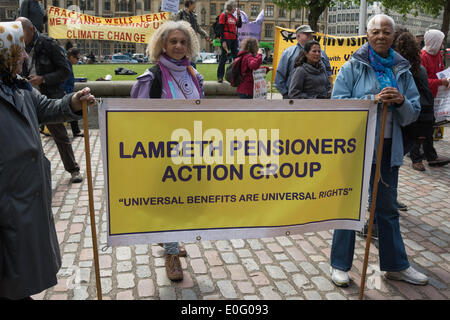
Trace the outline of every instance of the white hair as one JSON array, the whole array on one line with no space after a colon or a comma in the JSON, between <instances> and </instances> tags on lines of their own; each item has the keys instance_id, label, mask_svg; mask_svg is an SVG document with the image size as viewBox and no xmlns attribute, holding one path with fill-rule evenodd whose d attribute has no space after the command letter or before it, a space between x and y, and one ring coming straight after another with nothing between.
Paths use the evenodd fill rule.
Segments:
<instances>
[{"instance_id":1,"label":"white hair","mask_svg":"<svg viewBox=\"0 0 450 320\"><path fill-rule=\"evenodd\" d=\"M383 14L377 14L370 19L369 20L367 24L367 32L368 32L373 29L382 27L381 26L381 24L382 20L386 20L391 26L393 31L395 31L395 21L390 16Z\"/></svg>"},{"instance_id":2,"label":"white hair","mask_svg":"<svg viewBox=\"0 0 450 320\"><path fill-rule=\"evenodd\" d=\"M148 55L151 62L155 62L159 61L160 57L164 51L170 32L177 30L182 31L186 35L187 41L187 51L186 56L191 60L197 56L199 51L199 44L198 39L194 31L189 23L185 21L166 21L155 31L153 35L150 39L146 51Z\"/></svg>"},{"instance_id":3,"label":"white hair","mask_svg":"<svg viewBox=\"0 0 450 320\"><path fill-rule=\"evenodd\" d=\"M236 7L236 2L234 0L231 0L227 1L224 5L224 9L227 10L231 10Z\"/></svg>"}]
</instances>

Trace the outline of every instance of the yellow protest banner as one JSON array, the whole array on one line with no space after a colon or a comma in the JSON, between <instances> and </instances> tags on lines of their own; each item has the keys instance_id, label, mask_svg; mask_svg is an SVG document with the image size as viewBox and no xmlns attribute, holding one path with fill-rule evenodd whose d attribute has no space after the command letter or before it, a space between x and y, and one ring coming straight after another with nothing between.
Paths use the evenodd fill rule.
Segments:
<instances>
[{"instance_id":1,"label":"yellow protest banner","mask_svg":"<svg viewBox=\"0 0 450 320\"><path fill-rule=\"evenodd\" d=\"M107 18L88 15L82 13L52 6L47 7L49 36L56 39L73 39L96 40L104 40L124 42L147 43L153 33L159 26L170 18L170 13L166 12L153 13L139 16L121 17L115 17Z\"/></svg>"},{"instance_id":2,"label":"yellow protest banner","mask_svg":"<svg viewBox=\"0 0 450 320\"><path fill-rule=\"evenodd\" d=\"M112 245L142 243L261 237L338 228L361 229L365 214L376 118L376 107L371 101L315 100L278 101L270 100L207 100L189 101L126 99L105 99L99 110L109 220L108 243Z\"/></svg>"},{"instance_id":3,"label":"yellow protest banner","mask_svg":"<svg viewBox=\"0 0 450 320\"><path fill-rule=\"evenodd\" d=\"M339 70L344 63L349 60L352 54L367 41L367 36L339 37L316 32L313 37L320 43L322 50L324 50L329 58L333 74L333 82ZM276 70L283 51L293 45L297 45L296 35L295 30L278 27L276 27L274 50L273 70L272 81L275 81Z\"/></svg>"}]
</instances>

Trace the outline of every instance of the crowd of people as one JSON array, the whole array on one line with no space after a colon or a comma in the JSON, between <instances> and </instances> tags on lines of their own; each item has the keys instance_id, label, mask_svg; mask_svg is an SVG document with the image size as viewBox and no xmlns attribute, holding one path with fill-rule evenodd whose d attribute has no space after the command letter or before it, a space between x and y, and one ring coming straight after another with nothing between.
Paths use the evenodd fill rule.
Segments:
<instances>
[{"instance_id":1,"label":"crowd of people","mask_svg":"<svg viewBox=\"0 0 450 320\"><path fill-rule=\"evenodd\" d=\"M39 134L39 124L46 124L55 140L66 170L72 174L71 182L81 182L82 178L63 121L80 120L81 101L87 101L90 106L96 103L88 88L74 93L72 65L78 61L80 53L76 48L69 49L66 54L59 47L55 40L40 33L29 19L20 16L16 22L0 23L0 39L3 44L0 60L0 250L0 297L5 299L25 299L56 284L56 275L61 265L61 260L51 208L51 180L50 165L44 154ZM427 285L428 277L410 266L400 230L397 195L398 173L405 155L409 151L415 170L424 170L422 160L426 159L429 165L446 165L450 160L437 156L431 136L434 119L433 100L439 86L449 87L449 79L437 79L435 72L443 70L442 58L439 53L443 38L442 31L432 30L426 32L422 51L408 30L396 29L393 18L380 13L369 20L367 26L368 41L341 68L333 85L329 60L319 43L313 40L313 31L307 24L296 28L297 43L283 52L276 73L275 86L285 99L369 99L378 101L380 111L383 104L389 104L385 129L381 132L381 112L377 112L376 139L383 134L384 142L381 169L382 182L374 181L376 150L375 145L370 184L378 183L378 194L376 200L375 221L379 246L380 270L385 271L387 279L400 280L419 285ZM185 1L185 13L178 14L176 20L164 23L149 40L147 53L154 66L138 77L130 93L130 98L153 99L204 99L204 79L192 63L199 51L197 32L209 40L205 32L199 29L193 10L196 1ZM236 29L242 22L234 2L228 1L218 23L223 24L222 56L227 57L230 51L234 59L240 59L241 81L237 89L240 99L253 99L253 71L261 68L262 56L257 39L249 38L242 42L239 53ZM331 250L331 279L338 286L348 286L355 244L355 230L335 230ZM174 282L184 279L179 256L186 256L186 251L176 242L160 244L165 250L165 265L168 278ZM223 79L226 59L221 57L217 74L220 83Z\"/></svg>"}]
</instances>

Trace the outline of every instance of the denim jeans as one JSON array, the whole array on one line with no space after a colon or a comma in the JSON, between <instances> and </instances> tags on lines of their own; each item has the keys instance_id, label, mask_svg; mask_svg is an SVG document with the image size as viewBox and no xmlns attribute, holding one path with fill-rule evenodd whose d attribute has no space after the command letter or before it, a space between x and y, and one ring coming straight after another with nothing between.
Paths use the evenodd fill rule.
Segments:
<instances>
[{"instance_id":1,"label":"denim jeans","mask_svg":"<svg viewBox=\"0 0 450 320\"><path fill-rule=\"evenodd\" d=\"M168 243L163 243L163 246L165 250L166 254L174 255L178 255L179 253L178 242L170 242Z\"/></svg>"},{"instance_id":2,"label":"denim jeans","mask_svg":"<svg viewBox=\"0 0 450 320\"><path fill-rule=\"evenodd\" d=\"M238 94L240 99L253 99L253 96L245 94L240 93Z\"/></svg>"},{"instance_id":3,"label":"denim jeans","mask_svg":"<svg viewBox=\"0 0 450 320\"><path fill-rule=\"evenodd\" d=\"M219 79L223 79L225 72L225 65L228 59L228 55L224 49L225 48L221 47L221 53L218 66L217 73L217 78ZM228 50L231 54L233 59L237 58L238 52L238 47L239 45L238 40L227 40L229 39L223 41L226 42Z\"/></svg>"},{"instance_id":4,"label":"denim jeans","mask_svg":"<svg viewBox=\"0 0 450 320\"><path fill-rule=\"evenodd\" d=\"M378 227L379 247L380 270L385 271L401 271L407 269L409 265L402 237L400 232L399 219L399 214L397 208L397 196L398 174L399 167L390 167L392 139L385 139L384 143L381 167L381 178L378 187L378 192L376 200L376 204L375 215ZM331 266L336 269L348 272L351 268L353 259L355 243L355 231L351 230L335 230L334 232L331 253ZM370 183L372 187L375 173L375 164L372 164Z\"/></svg>"}]
</instances>

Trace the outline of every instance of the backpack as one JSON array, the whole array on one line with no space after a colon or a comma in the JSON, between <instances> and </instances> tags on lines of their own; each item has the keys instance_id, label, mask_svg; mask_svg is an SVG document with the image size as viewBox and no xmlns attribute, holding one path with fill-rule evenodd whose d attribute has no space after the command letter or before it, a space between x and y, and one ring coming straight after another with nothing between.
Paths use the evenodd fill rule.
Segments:
<instances>
[{"instance_id":1,"label":"backpack","mask_svg":"<svg viewBox=\"0 0 450 320\"><path fill-rule=\"evenodd\" d=\"M156 99L160 99L162 95L162 73L160 68L158 64L157 64L148 70L153 73L154 77L154 78L152 82L149 94L149 98Z\"/></svg>"},{"instance_id":2,"label":"backpack","mask_svg":"<svg viewBox=\"0 0 450 320\"><path fill-rule=\"evenodd\" d=\"M212 25L213 33L214 33L214 37L212 38L222 38L223 34L224 31L222 26L220 25L219 21L220 15L223 13L221 13L216 17L215 21ZM225 12L225 22L227 19L227 12Z\"/></svg>"},{"instance_id":3,"label":"backpack","mask_svg":"<svg viewBox=\"0 0 450 320\"><path fill-rule=\"evenodd\" d=\"M233 61L227 68L225 74L225 79L230 83L232 87L238 87L242 82L242 77L243 79L241 72L242 58L245 56L241 56L233 60Z\"/></svg>"}]
</instances>

